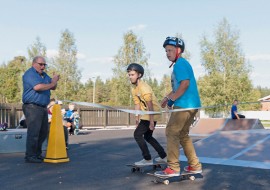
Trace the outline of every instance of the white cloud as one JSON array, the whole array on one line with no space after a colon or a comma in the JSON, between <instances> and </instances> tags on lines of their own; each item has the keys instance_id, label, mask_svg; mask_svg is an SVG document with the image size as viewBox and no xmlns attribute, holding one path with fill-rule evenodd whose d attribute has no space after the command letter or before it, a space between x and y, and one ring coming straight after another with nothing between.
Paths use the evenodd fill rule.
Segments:
<instances>
[{"instance_id":1,"label":"white cloud","mask_svg":"<svg viewBox=\"0 0 270 190\"><path fill-rule=\"evenodd\" d=\"M84 54L79 52L77 54L77 59L81 59L82 60L87 58L88 57Z\"/></svg>"},{"instance_id":2,"label":"white cloud","mask_svg":"<svg viewBox=\"0 0 270 190\"><path fill-rule=\"evenodd\" d=\"M47 53L47 57L49 58L53 58L57 56L58 56L58 50L54 49L49 49L45 52ZM84 54L79 52L77 52L77 59L82 59L80 60L85 59L88 57Z\"/></svg>"},{"instance_id":3,"label":"white cloud","mask_svg":"<svg viewBox=\"0 0 270 190\"><path fill-rule=\"evenodd\" d=\"M48 58L53 58L57 56L58 56L58 50L52 49L48 49L46 52Z\"/></svg>"},{"instance_id":4,"label":"white cloud","mask_svg":"<svg viewBox=\"0 0 270 190\"><path fill-rule=\"evenodd\" d=\"M103 64L112 63L113 59L113 57L96 57L94 58L90 58L85 61L89 63Z\"/></svg>"},{"instance_id":5,"label":"white cloud","mask_svg":"<svg viewBox=\"0 0 270 190\"><path fill-rule=\"evenodd\" d=\"M146 28L148 26L144 24L137 24L139 25L135 25L128 28L128 30L140 31Z\"/></svg>"},{"instance_id":6,"label":"white cloud","mask_svg":"<svg viewBox=\"0 0 270 190\"><path fill-rule=\"evenodd\" d=\"M251 61L270 61L270 54L256 54L254 55L248 55L247 58L248 59Z\"/></svg>"},{"instance_id":7,"label":"white cloud","mask_svg":"<svg viewBox=\"0 0 270 190\"><path fill-rule=\"evenodd\" d=\"M24 55L25 53L25 51L21 50L17 50L16 53L16 55Z\"/></svg>"}]
</instances>

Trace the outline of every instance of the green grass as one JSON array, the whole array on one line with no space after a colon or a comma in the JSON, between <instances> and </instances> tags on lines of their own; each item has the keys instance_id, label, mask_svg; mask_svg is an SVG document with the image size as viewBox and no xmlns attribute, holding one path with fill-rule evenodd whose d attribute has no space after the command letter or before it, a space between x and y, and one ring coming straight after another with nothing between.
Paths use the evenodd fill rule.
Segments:
<instances>
[{"instance_id":1,"label":"green grass","mask_svg":"<svg viewBox=\"0 0 270 190\"><path fill-rule=\"evenodd\" d=\"M261 122L265 128L270 128L270 120L261 120Z\"/></svg>"}]
</instances>

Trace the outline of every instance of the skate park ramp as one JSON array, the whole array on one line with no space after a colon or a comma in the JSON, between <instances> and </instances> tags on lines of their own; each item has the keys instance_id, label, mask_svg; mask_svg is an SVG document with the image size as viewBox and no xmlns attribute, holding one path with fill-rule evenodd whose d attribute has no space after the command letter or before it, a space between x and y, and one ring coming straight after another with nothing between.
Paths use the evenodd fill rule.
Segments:
<instances>
[{"instance_id":1,"label":"skate park ramp","mask_svg":"<svg viewBox=\"0 0 270 190\"><path fill-rule=\"evenodd\" d=\"M224 131L219 131L193 144L201 163L206 163L222 165L226 165L247 167L265 169L270 169L270 156L269 152L270 148L270 130L264 129L254 129L250 130L246 130ZM187 161L187 159L184 155L183 148L180 151L180 161Z\"/></svg>"},{"instance_id":2,"label":"skate park ramp","mask_svg":"<svg viewBox=\"0 0 270 190\"><path fill-rule=\"evenodd\" d=\"M259 119L245 119L235 120L228 118L207 118L203 119L199 119L195 126L191 128L190 133L191 135L196 136L208 136L218 131L228 131L241 130L260 129L264 129L264 128Z\"/></svg>"},{"instance_id":3,"label":"skate park ramp","mask_svg":"<svg viewBox=\"0 0 270 190\"><path fill-rule=\"evenodd\" d=\"M240 130L244 130L257 129L264 129L264 128L260 120L258 119L241 119L237 120L233 119L228 119L226 122L226 123L222 129L222 131Z\"/></svg>"},{"instance_id":4,"label":"skate park ramp","mask_svg":"<svg viewBox=\"0 0 270 190\"><path fill-rule=\"evenodd\" d=\"M227 119L225 118L201 118L203 119L199 119L199 120L194 127L191 128L190 133L191 135L200 136L207 136L221 129L226 122Z\"/></svg>"}]
</instances>

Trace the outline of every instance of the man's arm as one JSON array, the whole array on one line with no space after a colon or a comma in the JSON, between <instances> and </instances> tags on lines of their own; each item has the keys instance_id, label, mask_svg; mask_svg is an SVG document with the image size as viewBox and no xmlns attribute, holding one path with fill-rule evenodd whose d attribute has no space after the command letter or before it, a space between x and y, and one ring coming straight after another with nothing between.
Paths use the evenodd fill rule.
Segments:
<instances>
[{"instance_id":1,"label":"man's arm","mask_svg":"<svg viewBox=\"0 0 270 190\"><path fill-rule=\"evenodd\" d=\"M60 77L59 75L54 75L52 79L50 84L37 84L36 87L35 85L33 89L36 91L40 91L51 90L55 90L57 86L57 83Z\"/></svg>"},{"instance_id":2,"label":"man's arm","mask_svg":"<svg viewBox=\"0 0 270 190\"><path fill-rule=\"evenodd\" d=\"M35 88L32 88L36 91L40 91L51 90L52 89L53 91L53 88L56 88L56 84L52 83L48 84L39 84L33 87Z\"/></svg>"},{"instance_id":3,"label":"man's arm","mask_svg":"<svg viewBox=\"0 0 270 190\"><path fill-rule=\"evenodd\" d=\"M234 111L234 113L237 119L240 119L236 111Z\"/></svg>"}]
</instances>

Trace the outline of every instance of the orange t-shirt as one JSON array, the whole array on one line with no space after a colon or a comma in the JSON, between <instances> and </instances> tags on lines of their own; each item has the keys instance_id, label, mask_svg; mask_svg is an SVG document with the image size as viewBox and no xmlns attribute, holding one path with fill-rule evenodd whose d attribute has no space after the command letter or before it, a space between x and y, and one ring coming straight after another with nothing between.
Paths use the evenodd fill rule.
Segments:
<instances>
[{"instance_id":1,"label":"orange t-shirt","mask_svg":"<svg viewBox=\"0 0 270 190\"><path fill-rule=\"evenodd\" d=\"M142 111L150 111L148 107L146 102L148 101L152 101L153 105L153 111L160 111L161 109L161 108L154 93L153 93L152 89L148 84L143 81L140 80L138 86L132 88L132 94L134 102L135 105L139 104ZM161 117L161 114L154 114L154 121L160 121ZM142 115L140 118L140 119L145 120L150 120L149 115Z\"/></svg>"}]
</instances>

